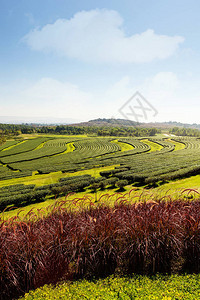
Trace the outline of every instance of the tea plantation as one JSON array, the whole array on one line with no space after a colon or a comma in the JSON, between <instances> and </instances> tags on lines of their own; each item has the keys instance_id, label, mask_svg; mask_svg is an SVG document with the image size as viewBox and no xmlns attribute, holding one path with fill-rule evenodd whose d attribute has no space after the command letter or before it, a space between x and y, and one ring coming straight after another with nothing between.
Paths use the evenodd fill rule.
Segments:
<instances>
[{"instance_id":1,"label":"tea plantation","mask_svg":"<svg viewBox=\"0 0 200 300\"><path fill-rule=\"evenodd\" d=\"M189 190L186 199L182 196L166 205L162 197L145 199L139 196L130 201L130 188L135 191L143 189L147 191L157 187L175 183L179 180L200 174L200 137L157 136L151 137L109 137L49 135L35 134L5 141L0 147L0 261L1 299L23 295L30 290L44 286L27 294L22 299L199 299L199 275L184 275L183 273L191 269L198 273L200 257L199 246L199 208L198 191L194 202ZM36 207L45 201L55 201L55 198L63 200L45 211ZM26 219L20 218L18 208L28 209L29 205L34 205L38 214L32 211L28 212ZM63 206L65 196L74 193L74 196L68 206ZM18 212L10 219L4 218L5 214L16 210ZM129 211L135 201L135 218ZM110 193L115 190L117 202L113 201ZM105 191L106 195L98 198L96 193ZM61 280L68 280L57 286L44 284L56 284ZM182 275L170 275L170 273L176 273L176 267ZM79 209L79 202L87 205ZM156 272L169 274L155 276ZM81 200L78 195L86 194ZM110 204L115 208L109 211ZM100 280L104 275L109 277ZM124 194L127 186L129 191ZM65 225L63 220L65 214ZM90 197L91 192L93 201Z\"/></svg>"}]
</instances>

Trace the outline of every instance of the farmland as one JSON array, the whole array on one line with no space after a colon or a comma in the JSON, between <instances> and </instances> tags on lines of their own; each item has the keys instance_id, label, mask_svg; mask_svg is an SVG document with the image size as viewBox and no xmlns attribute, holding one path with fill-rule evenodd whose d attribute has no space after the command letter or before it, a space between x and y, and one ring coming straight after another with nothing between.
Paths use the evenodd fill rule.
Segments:
<instances>
[{"instance_id":1,"label":"farmland","mask_svg":"<svg viewBox=\"0 0 200 300\"><path fill-rule=\"evenodd\" d=\"M31 204L38 203L49 198L63 196L71 192L82 192L86 189L93 191L100 189L112 188L117 189L117 187L123 189L123 185L148 188L155 187L175 179L179 179L199 174L200 167L199 163L200 145L200 140L195 137L139 137L103 137L48 135L35 135L30 137L24 136L17 140L9 140L1 146L0 155L0 210L3 211L7 208L27 206Z\"/></svg>"},{"instance_id":2,"label":"farmland","mask_svg":"<svg viewBox=\"0 0 200 300\"><path fill-rule=\"evenodd\" d=\"M13 140L8 141L1 146L0 155L0 187L7 186L3 190L0 188L0 209L3 210L7 207L18 206L30 204L35 201L40 202L46 197L53 195L63 195L69 192L75 192L82 191L86 188L103 189L110 186L115 187L125 185L142 186L147 188L159 186L171 180L184 178L199 174L200 168L199 160L200 150L200 140L195 137L166 137L161 138L153 137L118 137L120 138L102 137L62 136L36 136L27 139ZM44 181L45 175L49 176L50 180L48 183ZM71 181L64 181L68 176Z\"/></svg>"},{"instance_id":3,"label":"farmland","mask_svg":"<svg viewBox=\"0 0 200 300\"><path fill-rule=\"evenodd\" d=\"M159 174L164 174L188 167L193 167L198 165L198 157L200 149L200 144L198 139L192 138L160 139L153 138L149 139L131 138L121 138L117 139L107 138L79 138L77 137L53 138L37 137L39 138L29 139L12 145L12 141L8 142L13 146L3 148L0 152L0 163L1 161L0 176L1 180L12 178L17 178L32 175L32 172L37 172L43 174L59 171L66 172L74 172L83 169L91 169L98 166L104 166L120 164L124 168L129 168L132 174L138 173L145 174L145 170L150 167L153 175L155 174L155 169L162 165L163 171ZM168 160L167 164L168 168L161 163L164 160ZM141 164L145 159L145 166Z\"/></svg>"},{"instance_id":4,"label":"farmland","mask_svg":"<svg viewBox=\"0 0 200 300\"><path fill-rule=\"evenodd\" d=\"M185 137L165 135L151 136L97 136L35 134L33 135L21 135L16 138L10 138L0 146L0 199L1 233L0 237L1 249L0 256L4 266L0 270L2 299L6 299L7 295L22 295L32 289L61 280L101 278L119 272L120 277L108 277L103 284L101 280L95 282L95 288L102 285L115 290L118 289L119 282L123 281L124 290L117 292L125 295L132 284L137 287L138 277L131 279L127 277L132 273L150 275L158 273L169 273L199 272L199 234L197 229L199 222L199 193L190 189L199 187L200 162L200 139L196 137ZM168 190L176 191L176 187L188 189L184 194L177 193L175 198L164 196ZM50 286L37 291L33 299L42 299L43 293L53 293ZM58 297L68 288L68 283L54 290ZM80 298L70 283L68 293L76 296L75 300ZM128 299L143 292L139 285ZM94 283L84 281L74 283L74 287L82 284L86 286ZM13 255L23 263L17 263L12 260ZM155 286L155 300L160 288ZM191 251L195 251L194 261L192 261ZM163 281L162 276L155 278L158 282ZM178 287L173 295L178 297ZM141 277L140 282L147 280L145 277ZM189 240L195 235L193 243ZM184 283L184 275L180 275ZM178 282L176 275L173 279ZM43 266L39 272L39 265ZM106 292L102 289L102 296ZM117 299L116 294L112 299ZM191 277L193 281L197 277Z\"/></svg>"}]
</instances>

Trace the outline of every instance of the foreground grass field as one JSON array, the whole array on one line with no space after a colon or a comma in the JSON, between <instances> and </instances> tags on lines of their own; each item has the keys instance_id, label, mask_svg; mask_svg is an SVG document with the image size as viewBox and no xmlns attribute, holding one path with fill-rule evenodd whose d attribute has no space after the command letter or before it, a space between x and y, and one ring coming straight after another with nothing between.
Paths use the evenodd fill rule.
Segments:
<instances>
[{"instance_id":1,"label":"foreground grass field","mask_svg":"<svg viewBox=\"0 0 200 300\"><path fill-rule=\"evenodd\" d=\"M94 281L89 281L85 280L74 282L75 283L66 282L56 286L46 285L43 287L31 292L20 299L27 300L34 300L47 299L51 300L58 299L69 299L72 300L81 299L95 300L93 299L103 300L118 299L129 300L133 299L137 300L141 299L148 300L189 300L200 299L200 275L173 275L169 276L159 275L150 277L144 276L137 276L133 275L133 277L114 277L112 276L102 280Z\"/></svg>"}]
</instances>

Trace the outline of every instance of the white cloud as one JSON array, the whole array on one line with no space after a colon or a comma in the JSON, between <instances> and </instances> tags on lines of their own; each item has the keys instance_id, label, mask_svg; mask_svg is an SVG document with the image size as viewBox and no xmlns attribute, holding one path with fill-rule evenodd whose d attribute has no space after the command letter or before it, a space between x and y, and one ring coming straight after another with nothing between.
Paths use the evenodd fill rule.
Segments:
<instances>
[{"instance_id":1,"label":"white cloud","mask_svg":"<svg viewBox=\"0 0 200 300\"><path fill-rule=\"evenodd\" d=\"M17 87L16 87L11 90L10 88L0 88L0 104L2 102L0 115L5 116L24 116L45 117L68 118L76 118L83 119L87 113L87 109L89 106L92 98L90 94L79 89L79 87L68 82L63 82L50 78L43 78L38 81L29 85L27 88L27 84L23 87L21 86L20 92Z\"/></svg>"},{"instance_id":2,"label":"white cloud","mask_svg":"<svg viewBox=\"0 0 200 300\"><path fill-rule=\"evenodd\" d=\"M85 61L99 62L138 63L150 62L156 59L165 59L173 55L185 38L179 36L158 35L153 30L149 29L139 34L134 34L130 36L126 36L122 26L124 21L117 11L109 10L102 10L96 9L96 10L77 12L72 19L58 19L54 24L48 24L41 28L36 28L24 37L24 41L35 51L54 52L60 55Z\"/></svg>"},{"instance_id":3,"label":"white cloud","mask_svg":"<svg viewBox=\"0 0 200 300\"><path fill-rule=\"evenodd\" d=\"M106 110L102 108L99 109L100 115L102 116L118 118L124 118L122 114L120 114L119 109L134 95L136 91L139 91L145 98L159 113L154 117L153 112L148 114L147 120L143 117L139 118L139 122L153 122L174 121L178 121L188 123L200 123L199 117L200 105L200 94L198 88L200 79L198 79L194 82L193 78L182 80L173 72L160 72L143 81L139 84L134 84L133 79L129 77L124 77L108 89L105 94L105 99L107 99ZM131 106L138 105L137 102L132 101ZM131 116L126 116L134 121L137 121ZM136 113L140 113L139 111L135 111Z\"/></svg>"},{"instance_id":4,"label":"white cloud","mask_svg":"<svg viewBox=\"0 0 200 300\"><path fill-rule=\"evenodd\" d=\"M176 74L172 72L160 72L155 75L151 77L146 79L138 88L139 90L145 94L151 99L155 101L157 105L162 106L162 105L166 106L166 100L169 104L173 106L174 96L176 99L179 93L180 95L181 87L181 83L178 78Z\"/></svg>"},{"instance_id":5,"label":"white cloud","mask_svg":"<svg viewBox=\"0 0 200 300\"><path fill-rule=\"evenodd\" d=\"M148 101L158 110L158 114L155 119L150 120L159 122L166 121L178 121L188 123L200 123L198 115L199 115L200 107L199 105L200 101L200 94L197 88L200 82L199 78L194 81L194 78L187 78L187 75L184 80L178 77L175 73L171 72L160 72L150 78L146 79L138 88Z\"/></svg>"},{"instance_id":6,"label":"white cloud","mask_svg":"<svg viewBox=\"0 0 200 300\"><path fill-rule=\"evenodd\" d=\"M131 77L126 76L105 89L102 88L101 92L83 91L80 87L69 82L64 82L51 78L43 78L33 83L22 82L14 85L11 83L7 86L0 86L0 116L37 117L49 119L56 118L87 120L100 117L105 118L124 118L118 111L137 90L145 97L158 112L155 119L151 113L147 120L140 118L140 122L149 121L178 121L190 123L199 123L200 99L199 87L200 79L196 78L195 83L193 78L182 80L173 72L160 72L136 85Z\"/></svg>"}]
</instances>

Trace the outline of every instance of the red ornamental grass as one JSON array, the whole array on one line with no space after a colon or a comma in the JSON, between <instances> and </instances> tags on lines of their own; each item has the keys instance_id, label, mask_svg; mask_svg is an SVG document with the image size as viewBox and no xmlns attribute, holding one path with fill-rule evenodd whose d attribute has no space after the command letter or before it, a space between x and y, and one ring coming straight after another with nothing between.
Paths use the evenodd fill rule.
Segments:
<instances>
[{"instance_id":1,"label":"red ornamental grass","mask_svg":"<svg viewBox=\"0 0 200 300\"><path fill-rule=\"evenodd\" d=\"M176 271L200 272L200 201L150 201L132 204L126 203L123 198L123 202L117 201L114 207L110 207L103 205L73 212L65 210L60 203L50 215L35 221L33 212L29 214L29 221L23 222L18 219L0 223L0 281L1 299L11 299L47 283L55 283L62 279L73 279L87 277L102 277L117 272L124 274L136 273L151 274L158 272L169 273Z\"/></svg>"}]
</instances>

